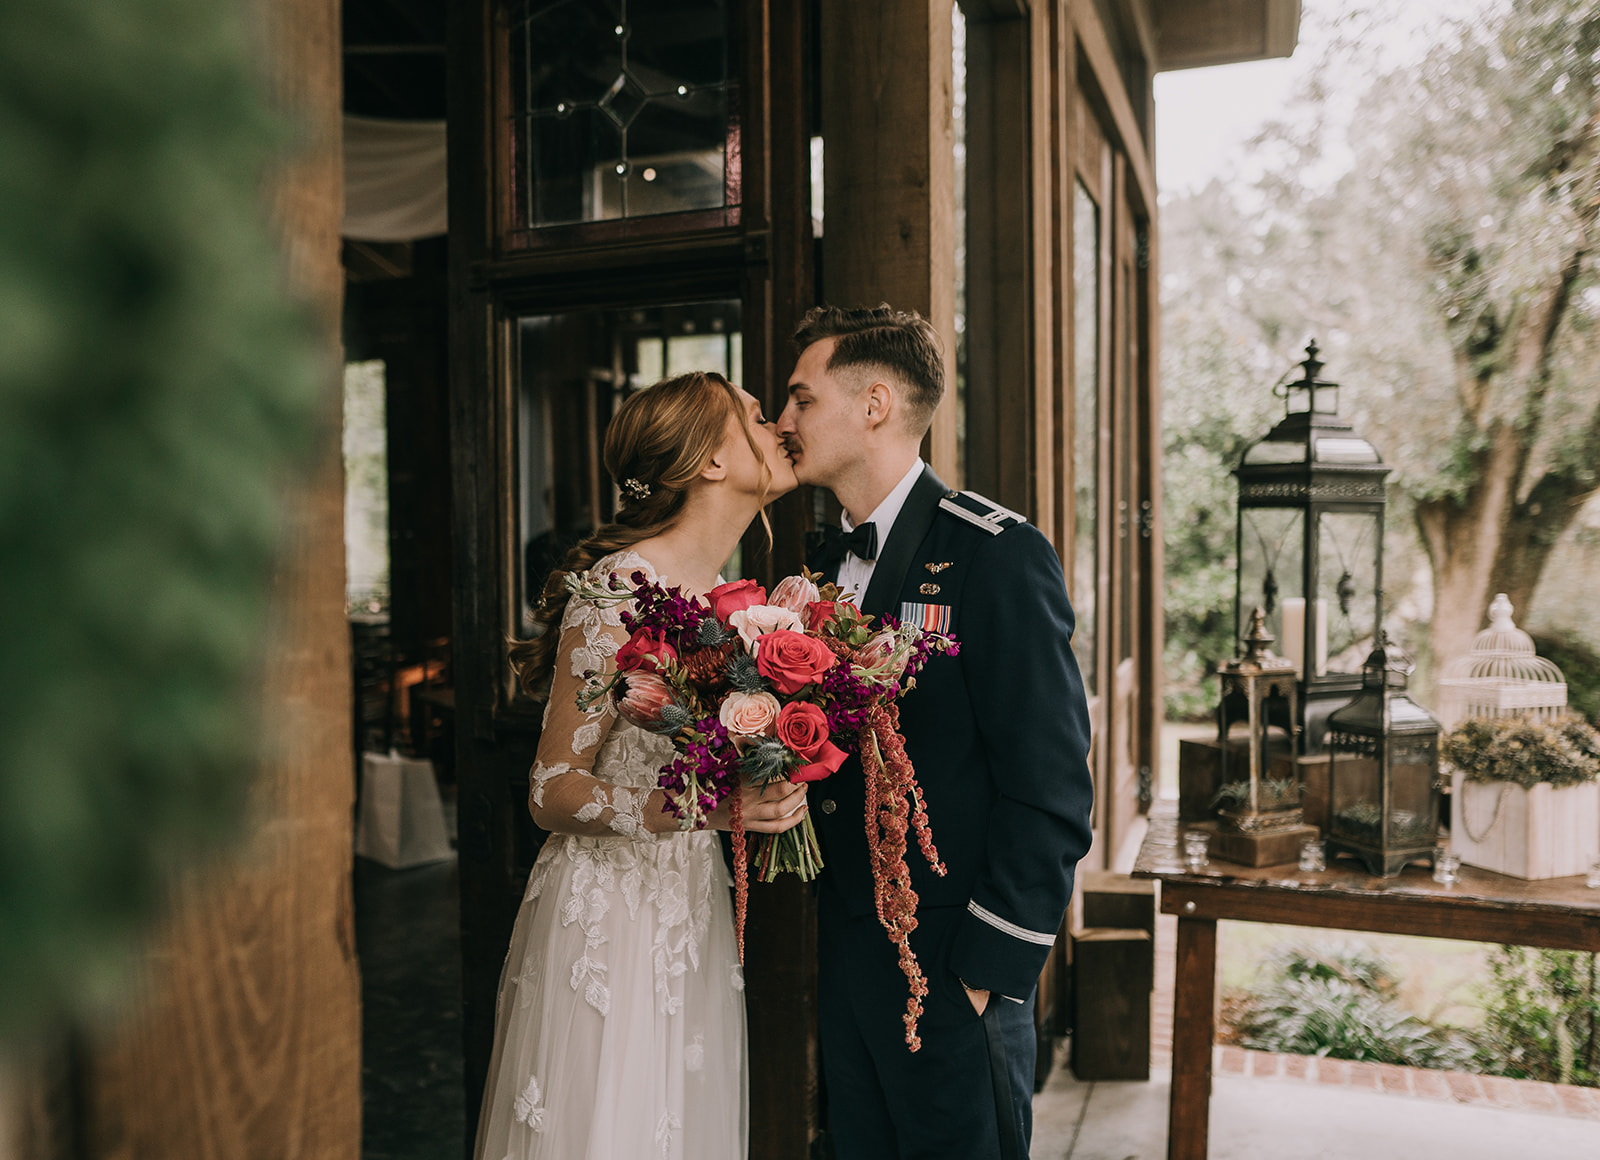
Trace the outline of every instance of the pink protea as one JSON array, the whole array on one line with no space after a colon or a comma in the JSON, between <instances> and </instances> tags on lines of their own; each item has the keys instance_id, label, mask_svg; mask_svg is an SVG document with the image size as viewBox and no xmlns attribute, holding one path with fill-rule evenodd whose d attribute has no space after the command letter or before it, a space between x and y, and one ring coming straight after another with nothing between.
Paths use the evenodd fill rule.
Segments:
<instances>
[{"instance_id":1,"label":"pink protea","mask_svg":"<svg viewBox=\"0 0 1600 1160\"><path fill-rule=\"evenodd\" d=\"M668 684L657 675L640 669L624 674L619 683L620 692L617 698L617 709L623 719L640 728L652 732L670 732L681 726L685 713Z\"/></svg>"},{"instance_id":2,"label":"pink protea","mask_svg":"<svg viewBox=\"0 0 1600 1160\"><path fill-rule=\"evenodd\" d=\"M820 593L816 585L802 575L792 575L779 582L766 603L784 608L804 618L808 605L820 599Z\"/></svg>"}]
</instances>

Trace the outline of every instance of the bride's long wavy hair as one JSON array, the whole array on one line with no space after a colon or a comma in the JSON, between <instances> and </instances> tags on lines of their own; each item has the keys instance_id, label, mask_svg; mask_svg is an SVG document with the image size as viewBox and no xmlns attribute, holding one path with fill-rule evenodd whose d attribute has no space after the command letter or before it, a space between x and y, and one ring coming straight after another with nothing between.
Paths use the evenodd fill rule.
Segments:
<instances>
[{"instance_id":1,"label":"bride's long wavy hair","mask_svg":"<svg viewBox=\"0 0 1600 1160\"><path fill-rule=\"evenodd\" d=\"M603 459L607 470L615 481L638 481L650 490L643 498L631 498L625 489L616 517L571 549L560 568L550 574L534 616L534 637L513 643L507 655L523 691L540 700L547 695L562 619L570 596L565 586L567 574L585 572L599 559L663 533L682 515L691 487L724 440L730 417L738 423L761 467L760 486L761 517L770 547L772 531L765 510L772 472L749 430L741 402L731 382L714 372L690 372L661 382L624 400L606 430Z\"/></svg>"}]
</instances>

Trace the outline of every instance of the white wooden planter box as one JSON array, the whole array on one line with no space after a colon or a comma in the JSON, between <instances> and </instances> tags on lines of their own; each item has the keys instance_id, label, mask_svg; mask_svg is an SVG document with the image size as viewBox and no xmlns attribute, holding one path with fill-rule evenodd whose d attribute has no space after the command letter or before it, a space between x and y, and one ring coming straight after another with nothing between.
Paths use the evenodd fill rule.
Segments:
<instances>
[{"instance_id":1,"label":"white wooden planter box","mask_svg":"<svg viewBox=\"0 0 1600 1160\"><path fill-rule=\"evenodd\" d=\"M1465 864L1524 879L1554 878L1585 873L1600 857L1600 783L1593 782L1556 789L1544 782L1529 789L1510 783L1468 782L1458 770L1453 776L1451 844Z\"/></svg>"}]
</instances>

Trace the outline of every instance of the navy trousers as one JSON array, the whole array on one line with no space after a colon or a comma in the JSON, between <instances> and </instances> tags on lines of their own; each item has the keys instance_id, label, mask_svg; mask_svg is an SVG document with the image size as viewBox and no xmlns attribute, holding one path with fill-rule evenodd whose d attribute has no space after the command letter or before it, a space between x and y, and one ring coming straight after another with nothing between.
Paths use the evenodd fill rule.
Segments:
<instances>
[{"instance_id":1,"label":"navy trousers","mask_svg":"<svg viewBox=\"0 0 1600 1160\"><path fill-rule=\"evenodd\" d=\"M819 1015L823 1076L831 1134L836 1160L1026 1160L1031 1132L1031 1101L1036 1049L1033 994L1020 1004L994 994L980 1019L949 964L950 943L962 911L956 908L923 908L911 942L929 987L918 1029L923 1045L916 1054L908 1050L902 1018L909 991L894 948L874 914L852 918L826 887L819 891ZM1002 1132L997 1089L1009 1097L1009 1130Z\"/></svg>"}]
</instances>

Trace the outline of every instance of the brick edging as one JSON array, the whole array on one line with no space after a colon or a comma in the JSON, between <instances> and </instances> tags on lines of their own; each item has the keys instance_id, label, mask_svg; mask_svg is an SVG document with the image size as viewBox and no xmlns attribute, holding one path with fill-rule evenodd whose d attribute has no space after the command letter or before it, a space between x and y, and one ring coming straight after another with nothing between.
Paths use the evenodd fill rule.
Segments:
<instances>
[{"instance_id":1,"label":"brick edging","mask_svg":"<svg viewBox=\"0 0 1600 1160\"><path fill-rule=\"evenodd\" d=\"M1600 1089L1451 1071L1443 1071L1251 1050L1229 1045L1217 1045L1213 1054L1213 1073L1219 1077L1241 1076L1283 1079L1508 1110L1580 1118L1600 1121Z\"/></svg>"}]
</instances>

